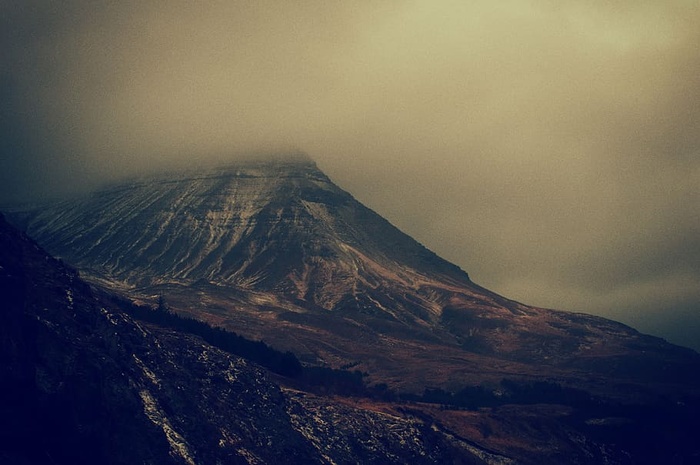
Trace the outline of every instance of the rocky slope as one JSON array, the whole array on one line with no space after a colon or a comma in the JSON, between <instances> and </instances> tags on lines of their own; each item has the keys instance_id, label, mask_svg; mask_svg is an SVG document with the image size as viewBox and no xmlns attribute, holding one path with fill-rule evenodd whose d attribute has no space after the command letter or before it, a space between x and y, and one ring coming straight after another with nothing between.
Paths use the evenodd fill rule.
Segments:
<instances>
[{"instance_id":1,"label":"rocky slope","mask_svg":"<svg viewBox=\"0 0 700 465\"><path fill-rule=\"evenodd\" d=\"M198 338L139 323L95 295L71 268L45 254L37 245L10 227L0 215L0 289L3 304L0 325L0 463L25 464L142 464L381 463L451 463L482 464L480 449L431 428L429 424L414 416L397 416L341 404L309 394L281 389L260 368L208 345Z\"/></svg>"},{"instance_id":2,"label":"rocky slope","mask_svg":"<svg viewBox=\"0 0 700 465\"><path fill-rule=\"evenodd\" d=\"M69 258L73 264L136 286L146 286L164 282L190 284L203 281L225 286L276 292L326 310L372 307L395 316L417 307L393 294L397 308L372 300L370 294L388 280L401 291L416 291L424 281L435 279L457 286L470 286L469 278L459 268L443 260L391 226L382 218L358 203L348 194L337 187L306 158L301 159L252 162L224 168L191 172L140 180L116 186L84 199L65 203L32 217L25 226L48 250ZM433 307L425 297L420 303L422 307Z\"/></svg>"},{"instance_id":3,"label":"rocky slope","mask_svg":"<svg viewBox=\"0 0 700 465\"><path fill-rule=\"evenodd\" d=\"M123 183L85 197L14 214L13 219L50 252L78 267L88 277L129 295L135 300L153 302L162 294L173 309L265 341L281 349L293 351L309 363L354 367L369 373L371 381L388 383L393 388L417 392L431 386L455 390L468 385L496 384L504 378L546 379L621 398L666 395L700 384L700 355L638 332L626 326L603 318L530 307L504 298L474 284L466 273L432 253L336 186L307 157L298 157L247 161L232 166L175 173Z\"/></svg>"}]
</instances>

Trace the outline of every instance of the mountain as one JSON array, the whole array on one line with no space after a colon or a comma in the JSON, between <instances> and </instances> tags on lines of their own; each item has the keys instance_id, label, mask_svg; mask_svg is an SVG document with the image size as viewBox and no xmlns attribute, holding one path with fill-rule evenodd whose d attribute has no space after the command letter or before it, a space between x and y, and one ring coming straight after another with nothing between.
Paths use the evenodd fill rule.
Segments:
<instances>
[{"instance_id":1,"label":"mountain","mask_svg":"<svg viewBox=\"0 0 700 465\"><path fill-rule=\"evenodd\" d=\"M125 182L80 198L13 212L10 219L40 243L0 221L0 463L327 463L614 464L697 463L700 453L696 439L700 431L700 355L603 318L526 306L497 295L473 283L465 272L437 257L336 186L306 157L243 161L235 165L171 173ZM164 322L185 316L225 328L283 351L290 350L304 363L301 376L289 370L272 373L200 332ZM61 258L53 259L40 246Z\"/></svg>"},{"instance_id":2,"label":"mountain","mask_svg":"<svg viewBox=\"0 0 700 465\"><path fill-rule=\"evenodd\" d=\"M592 316L531 307L506 299L473 283L467 273L428 250L331 182L308 157L300 156L248 160L227 166L165 174L121 183L83 197L13 214L14 221L51 253L76 266L86 278L126 294L136 302L155 302L161 295L177 311L296 353L304 362L338 368L352 366L369 374L369 380L403 391L420 392L428 386L454 391L467 386L496 384L505 378L544 379L624 398L673 393L677 387L700 384L700 363L699 354L643 334L619 323Z\"/></svg>"},{"instance_id":3,"label":"mountain","mask_svg":"<svg viewBox=\"0 0 700 465\"><path fill-rule=\"evenodd\" d=\"M374 300L386 298L386 293L375 292L385 281L402 293L414 289L420 280L433 279L455 286L471 286L467 275L457 267L443 260L391 226L382 218L358 203L347 193L339 189L307 158L284 159L248 163L240 166L186 173L123 184L99 193L83 202L65 204L34 219L28 230L50 249L68 257L77 265L136 286L147 286L164 282L187 284L204 281L217 285L275 292L325 310L375 308L395 318L406 318L406 313L423 314L430 303L423 298L418 306L394 292L386 306Z\"/></svg>"}]
</instances>

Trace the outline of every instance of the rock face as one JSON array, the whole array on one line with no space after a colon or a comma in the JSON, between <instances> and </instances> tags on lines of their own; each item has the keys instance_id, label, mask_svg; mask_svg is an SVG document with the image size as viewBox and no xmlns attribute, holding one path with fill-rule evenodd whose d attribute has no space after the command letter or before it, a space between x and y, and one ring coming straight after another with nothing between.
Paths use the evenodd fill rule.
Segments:
<instances>
[{"instance_id":1,"label":"rock face","mask_svg":"<svg viewBox=\"0 0 700 465\"><path fill-rule=\"evenodd\" d=\"M414 291L433 279L464 288L471 284L466 274L457 267L439 258L337 187L308 158L253 162L206 171L183 173L131 182L98 193L86 199L63 204L30 219L27 231L55 254L67 257L80 268L107 275L135 286L150 286L163 282L187 284L202 282L244 289L275 292L325 310L372 307L397 317L417 306L398 294ZM372 296L386 281L392 286L382 290L382 299L391 298L385 307ZM426 296L419 304L427 310L437 311Z\"/></svg>"},{"instance_id":2,"label":"rock face","mask_svg":"<svg viewBox=\"0 0 700 465\"><path fill-rule=\"evenodd\" d=\"M173 309L296 353L309 363L355 367L369 373L370 379L398 389L419 392L430 386L455 390L468 385L496 383L505 377L544 378L609 394L647 396L651 384L673 391L676 386L697 385L700 361L696 353L641 334L622 324L596 317L534 308L504 298L474 284L465 272L435 255L333 184L306 156L250 161L222 168L176 173L124 183L83 198L16 214L14 219L46 249L77 267L88 277L147 302L163 294ZM623 382L630 388L623 393L613 387Z\"/></svg>"},{"instance_id":3,"label":"rock face","mask_svg":"<svg viewBox=\"0 0 700 465\"><path fill-rule=\"evenodd\" d=\"M110 303L100 300L72 269L44 253L36 244L10 227L0 215L0 289L3 301L0 331L0 464L225 464L300 463L483 463L476 449L435 430L416 417L401 417L335 404L332 400L280 389L260 368L208 345L191 336L137 323Z\"/></svg>"}]
</instances>

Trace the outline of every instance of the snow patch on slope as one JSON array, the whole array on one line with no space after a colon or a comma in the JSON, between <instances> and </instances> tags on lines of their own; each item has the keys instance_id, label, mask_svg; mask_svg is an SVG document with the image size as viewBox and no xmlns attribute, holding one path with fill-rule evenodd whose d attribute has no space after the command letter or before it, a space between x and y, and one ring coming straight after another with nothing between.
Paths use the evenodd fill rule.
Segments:
<instances>
[{"instance_id":1,"label":"snow patch on slope","mask_svg":"<svg viewBox=\"0 0 700 465\"><path fill-rule=\"evenodd\" d=\"M169 420L157 403L155 399L148 390L143 389L139 393L144 406L144 412L151 421L162 429L165 434L171 449L171 456L182 458L188 465L196 465L194 459L187 443L183 436L176 431L172 426Z\"/></svg>"}]
</instances>

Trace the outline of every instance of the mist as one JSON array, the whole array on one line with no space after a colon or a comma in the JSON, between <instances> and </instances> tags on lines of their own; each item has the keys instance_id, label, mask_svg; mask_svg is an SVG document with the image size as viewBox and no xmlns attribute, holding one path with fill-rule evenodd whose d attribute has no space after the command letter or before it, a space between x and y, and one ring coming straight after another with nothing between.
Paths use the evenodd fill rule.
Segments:
<instances>
[{"instance_id":1,"label":"mist","mask_svg":"<svg viewBox=\"0 0 700 465\"><path fill-rule=\"evenodd\" d=\"M58 2L0 2L0 204L11 204L83 191L133 174L232 160L249 153L304 151L340 186L432 250L468 271L474 281L505 296L531 305L598 314L700 350L700 30L700 6L691 1L554 2L546 0L493 2L432 1L296 2L250 1L211 2L205 6L184 1Z\"/></svg>"}]
</instances>

